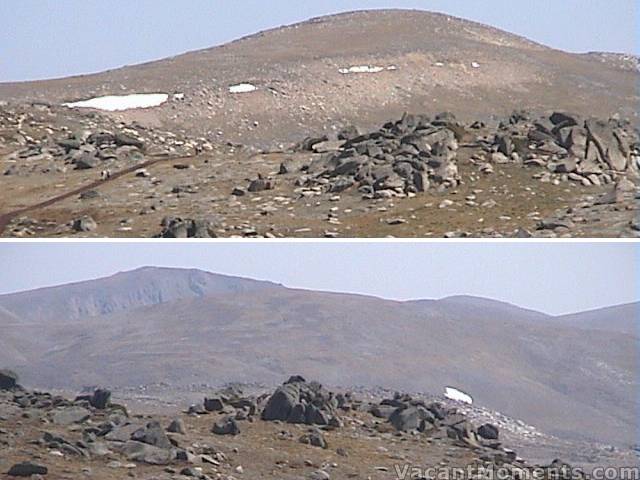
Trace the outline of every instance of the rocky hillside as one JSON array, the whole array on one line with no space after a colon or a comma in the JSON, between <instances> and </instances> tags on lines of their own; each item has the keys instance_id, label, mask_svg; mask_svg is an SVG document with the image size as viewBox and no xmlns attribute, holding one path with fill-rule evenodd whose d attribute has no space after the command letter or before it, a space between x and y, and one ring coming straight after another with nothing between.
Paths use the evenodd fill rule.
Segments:
<instances>
[{"instance_id":1,"label":"rocky hillside","mask_svg":"<svg viewBox=\"0 0 640 480\"><path fill-rule=\"evenodd\" d=\"M270 480L326 480L345 478L367 478L373 480L393 478L416 478L416 472L439 472L444 475L458 469L478 478L490 471L506 479L517 479L525 472L559 480L585 479L591 464L572 465L558 460L526 461L513 447L527 435L512 435L509 428L468 415L462 405L442 400L432 400L400 393L388 396L332 390L294 375L275 390L247 393L235 387L213 392L187 409L166 414L141 414L116 401L109 390L101 389L70 398L53 393L24 390L12 372L0 370L0 443L3 453L0 459L0 469L7 477L68 478L83 476L106 480L128 477L179 480L187 478L229 480L246 477ZM600 450L590 450L602 466L621 466L634 459L628 453ZM535 442L544 443L545 436L533 435Z\"/></svg>"},{"instance_id":2,"label":"rocky hillside","mask_svg":"<svg viewBox=\"0 0 640 480\"><path fill-rule=\"evenodd\" d=\"M613 54L569 54L490 27L444 15L419 11L379 10L339 14L267 31L217 47L103 73L49 81L0 84L0 169L4 186L0 191L0 235L14 237L357 237L637 237L640 233L637 216L640 151L638 129L639 96L637 58Z\"/></svg>"},{"instance_id":3,"label":"rocky hillside","mask_svg":"<svg viewBox=\"0 0 640 480\"><path fill-rule=\"evenodd\" d=\"M6 365L15 367L31 385L66 387L103 384L118 387L164 383L172 385L217 384L233 381L274 383L293 368L306 375L333 385L379 385L406 390L440 392L447 386L458 387L480 403L556 435L626 444L634 443L635 428L630 412L635 412L637 384L637 337L605 326L596 331L576 317L570 322L511 306L479 299L457 298L422 302L396 302L363 296L295 290L281 286L203 295L186 288L170 288L175 297L145 307L139 303L108 315L80 316L71 307L68 315L51 315L31 306L38 298L39 291L0 297L0 306L22 312L22 322L12 322L3 330L18 340L38 338L38 344L20 351L22 355ZM139 271L108 278L114 291L128 291L135 285L144 292ZM73 305L78 291L92 291L83 284L58 287L56 308ZM144 270L147 284L161 283L151 277L175 278L178 284L193 273L184 271ZM628 308L628 322L637 322L638 305Z\"/></svg>"},{"instance_id":4,"label":"rocky hillside","mask_svg":"<svg viewBox=\"0 0 640 480\"><path fill-rule=\"evenodd\" d=\"M631 121L616 117L598 119L560 111L541 115L521 110L499 120L464 122L449 111L434 115L406 113L369 132L352 125L326 135L319 131L275 152L262 152L230 143L224 146L199 139L133 124L120 124L100 115L41 105L34 111L25 106L0 108L0 169L7 181L0 193L0 236L94 236L169 237L174 238L232 236L258 237L423 236L468 237L637 237L640 229L636 213L640 194L637 185L640 168L640 134Z\"/></svg>"},{"instance_id":5,"label":"rocky hillside","mask_svg":"<svg viewBox=\"0 0 640 480\"><path fill-rule=\"evenodd\" d=\"M116 117L209 137L253 144L274 144L322 129L353 123L370 128L404 112L426 112L449 111L466 118L508 114L517 109L563 109L586 115L608 116L618 112L628 117L637 114L638 96L636 86L638 72L610 55L577 55L555 50L488 26L444 15L420 11L388 10L354 12L320 18L256 34L222 46L190 53L147 64L65 79L0 85L0 100L62 103L100 96L162 92L170 95L172 100L157 108L120 113Z\"/></svg>"},{"instance_id":6,"label":"rocky hillside","mask_svg":"<svg viewBox=\"0 0 640 480\"><path fill-rule=\"evenodd\" d=\"M111 277L25 292L5 295L0 295L0 304L6 313L31 321L53 324L122 312L129 312L141 307L220 294L246 293L274 288L275 284L240 278L214 274L194 269L188 270L150 267L116 274Z\"/></svg>"}]
</instances>

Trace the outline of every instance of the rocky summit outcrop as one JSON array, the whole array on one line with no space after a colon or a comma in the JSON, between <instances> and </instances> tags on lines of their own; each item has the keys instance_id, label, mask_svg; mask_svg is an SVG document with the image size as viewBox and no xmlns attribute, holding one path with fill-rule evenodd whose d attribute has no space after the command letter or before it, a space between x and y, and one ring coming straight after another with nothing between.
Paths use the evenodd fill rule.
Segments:
<instances>
[{"instance_id":1,"label":"rocky summit outcrop","mask_svg":"<svg viewBox=\"0 0 640 480\"><path fill-rule=\"evenodd\" d=\"M316 382L307 382L302 376L293 376L275 391L268 400L261 415L262 420L273 421L277 420L292 423L315 425L334 425L339 423L337 416L338 409L344 405L344 397L329 391Z\"/></svg>"},{"instance_id":2,"label":"rocky summit outcrop","mask_svg":"<svg viewBox=\"0 0 640 480\"><path fill-rule=\"evenodd\" d=\"M461 147L472 151L471 162L477 165L479 173L489 175L493 173L495 164L515 163L529 167L542 167L538 179L548 182L573 181L585 186L609 184L627 176L638 178L640 171L640 134L629 122L615 118L607 119L584 119L574 114L555 112L547 116L537 117L527 112L517 112L493 127L489 127L481 121L465 124L449 112L434 116L405 114L400 120L387 123L375 131L361 135L354 126L338 133L335 141L325 137L307 138L294 147L294 151L307 151L322 154L319 158L296 165L289 161L281 164L280 173L299 171L303 173L296 181L297 187L334 194L353 188L358 190L365 199L387 198L410 195L432 189L443 191L457 186L467 180L460 175L458 165L458 152Z\"/></svg>"},{"instance_id":3,"label":"rocky summit outcrop","mask_svg":"<svg viewBox=\"0 0 640 480\"><path fill-rule=\"evenodd\" d=\"M536 118L524 111L511 116L508 123L504 122L500 125L493 144L496 152L510 159L515 152L526 163L536 163L536 159L541 159L551 173L562 174L575 174L570 179L582 182L586 185L592 184L609 183L627 173L637 178L640 168L640 138L638 130L628 121L624 121L618 118L602 119L591 118L585 119L577 115L563 112L555 112L548 116Z\"/></svg>"},{"instance_id":4,"label":"rocky summit outcrop","mask_svg":"<svg viewBox=\"0 0 640 480\"><path fill-rule=\"evenodd\" d=\"M460 181L457 165L455 161L461 127L453 115L442 113L433 120L426 116L405 114L399 121L387 123L379 130L360 136L354 126L338 133L338 142L329 142L327 137L304 140L296 150L307 149L317 152L337 149L303 167L306 175L298 180L298 186L311 187L320 186L330 193L339 193L355 186L367 198L387 198L401 194L423 192L431 187L442 188L455 187ZM280 170L286 172L289 168L285 163Z\"/></svg>"}]
</instances>

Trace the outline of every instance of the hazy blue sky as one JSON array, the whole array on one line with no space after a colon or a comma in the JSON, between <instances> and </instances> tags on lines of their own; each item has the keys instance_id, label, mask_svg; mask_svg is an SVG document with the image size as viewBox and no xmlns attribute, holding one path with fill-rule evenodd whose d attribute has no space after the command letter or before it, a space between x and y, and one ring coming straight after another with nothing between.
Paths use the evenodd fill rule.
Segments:
<instances>
[{"instance_id":1,"label":"hazy blue sky","mask_svg":"<svg viewBox=\"0 0 640 480\"><path fill-rule=\"evenodd\" d=\"M372 8L411 8L438 11L490 24L557 48L581 52L595 50L633 53L640 52L639 25L637 0L313 0L108 0L0 0L0 81L46 78L93 72L168 56L190 50L209 47L261 30L334 12Z\"/></svg>"},{"instance_id":2,"label":"hazy blue sky","mask_svg":"<svg viewBox=\"0 0 640 480\"><path fill-rule=\"evenodd\" d=\"M560 314L640 300L639 270L640 244L602 243L480 243L476 244L410 243L194 243L148 243L0 243L0 292L3 293L99 277L147 265L198 268L214 272L275 281L291 287L361 293L396 299L437 298L459 294L469 294L502 300L549 313Z\"/></svg>"}]
</instances>

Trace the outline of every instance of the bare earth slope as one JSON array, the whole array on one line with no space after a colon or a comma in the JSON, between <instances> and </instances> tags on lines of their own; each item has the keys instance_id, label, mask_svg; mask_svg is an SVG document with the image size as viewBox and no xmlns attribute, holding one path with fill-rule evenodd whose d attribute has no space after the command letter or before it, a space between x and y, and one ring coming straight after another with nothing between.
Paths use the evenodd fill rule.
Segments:
<instances>
[{"instance_id":1,"label":"bare earth slope","mask_svg":"<svg viewBox=\"0 0 640 480\"><path fill-rule=\"evenodd\" d=\"M0 100L36 100L57 103L102 95L149 92L185 93L185 101L166 105L151 111L117 115L123 118L163 124L172 128L215 137L221 131L223 138L255 144L294 140L303 135L339 124L356 123L364 127L373 127L406 111L430 113L449 110L465 118L508 114L515 109L528 108L536 110L563 109L586 115L608 116L614 113L632 116L637 114L637 71L626 68L615 56L577 55L551 49L494 28L441 14L404 10L359 11L326 17L264 32L221 46L142 65L123 68L103 73L56 80L0 85ZM369 75L343 75L338 70L360 65L392 67L397 69ZM259 91L246 95L232 95L227 87L247 81L258 87Z\"/></svg>"},{"instance_id":2,"label":"bare earth slope","mask_svg":"<svg viewBox=\"0 0 640 480\"><path fill-rule=\"evenodd\" d=\"M61 387L101 384L124 387L165 382L172 385L219 384L230 381L276 383L292 370L334 385L382 385L405 390L439 392L448 384L471 393L480 404L521 419L549 433L575 439L586 439L628 445L634 442L637 401L637 337L613 331L597 331L540 314L485 300L464 299L405 303L355 295L315 292L276 287L245 292L231 292L200 296L186 292L172 301L128 309L115 314L72 318L54 321L36 314L21 325L12 323L5 330L17 338L36 336L42 340L38 348L28 349L12 363L30 384ZM0 297L0 306L20 307L13 297ZM65 298L64 286L59 289L62 304ZM126 274L119 280L127 285Z\"/></svg>"},{"instance_id":3,"label":"bare earth slope","mask_svg":"<svg viewBox=\"0 0 640 480\"><path fill-rule=\"evenodd\" d=\"M626 304L623 305L576 314L563 316L559 319L569 325L572 325L578 328L622 333L640 338L640 312L637 304Z\"/></svg>"}]
</instances>

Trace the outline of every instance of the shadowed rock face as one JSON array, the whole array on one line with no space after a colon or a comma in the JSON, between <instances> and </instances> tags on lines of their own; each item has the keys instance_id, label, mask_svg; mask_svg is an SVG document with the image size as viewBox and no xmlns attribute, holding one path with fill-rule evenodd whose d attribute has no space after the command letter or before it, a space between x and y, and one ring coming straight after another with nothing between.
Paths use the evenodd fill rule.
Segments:
<instances>
[{"instance_id":1,"label":"shadowed rock face","mask_svg":"<svg viewBox=\"0 0 640 480\"><path fill-rule=\"evenodd\" d=\"M12 390L18 386L18 376L15 372L5 369L0 370L0 390Z\"/></svg>"},{"instance_id":2,"label":"shadowed rock face","mask_svg":"<svg viewBox=\"0 0 640 480\"><path fill-rule=\"evenodd\" d=\"M419 11L383 10L357 12L325 17L260 33L222 46L190 53L151 63L68 79L0 85L0 99L18 101L29 99L59 103L112 94L129 94L151 92L182 93L177 98L149 111L123 113L123 117L157 124L176 125L202 135L221 130L229 140L261 144L296 139L302 134L346 122L371 127L405 111L422 112L452 111L461 116L503 115L520 108L564 109L587 115L607 116L619 112L632 117L637 111L637 68L628 68L638 60L614 55L578 55L555 50L491 27L444 15ZM237 94L230 88L250 81L257 90Z\"/></svg>"},{"instance_id":3,"label":"shadowed rock face","mask_svg":"<svg viewBox=\"0 0 640 480\"><path fill-rule=\"evenodd\" d=\"M18 316L56 322L61 322L122 312L141 307L215 294L238 293L271 288L274 284L252 280L210 274L199 270L177 270L157 268L142 268L135 271L106 278L59 287L45 288L25 294L20 293L0 296L0 304Z\"/></svg>"}]
</instances>

